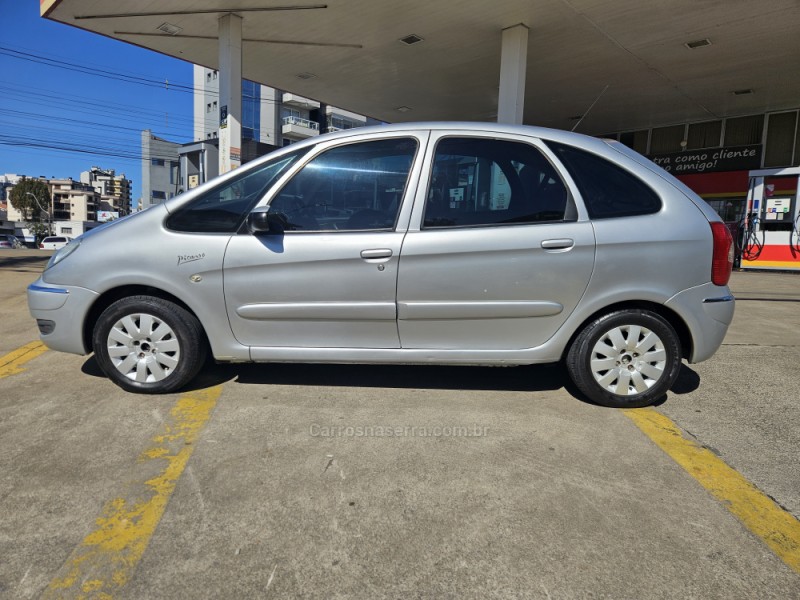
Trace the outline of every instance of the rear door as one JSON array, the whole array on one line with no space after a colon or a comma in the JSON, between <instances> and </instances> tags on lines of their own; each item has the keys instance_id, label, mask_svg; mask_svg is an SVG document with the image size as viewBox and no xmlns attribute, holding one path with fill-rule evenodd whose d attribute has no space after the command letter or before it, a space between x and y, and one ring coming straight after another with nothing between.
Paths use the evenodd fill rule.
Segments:
<instances>
[{"instance_id":1,"label":"rear door","mask_svg":"<svg viewBox=\"0 0 800 600\"><path fill-rule=\"evenodd\" d=\"M422 182L402 252L398 280L398 325L402 348L482 349L486 350L521 349L539 346L552 336L574 309L588 285L594 264L595 242L591 224L575 203L567 186L554 165L551 152L538 141L529 138L465 132L461 135L433 134L424 164L430 180Z\"/></svg>"}]
</instances>

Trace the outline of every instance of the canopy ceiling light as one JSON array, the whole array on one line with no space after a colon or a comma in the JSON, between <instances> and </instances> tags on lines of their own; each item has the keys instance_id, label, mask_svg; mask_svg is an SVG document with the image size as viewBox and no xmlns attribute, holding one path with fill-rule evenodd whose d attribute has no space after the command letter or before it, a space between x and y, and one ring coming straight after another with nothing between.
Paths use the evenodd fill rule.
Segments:
<instances>
[{"instance_id":1,"label":"canopy ceiling light","mask_svg":"<svg viewBox=\"0 0 800 600\"><path fill-rule=\"evenodd\" d=\"M699 40L691 41L684 44L688 49L695 49L705 47L711 45L711 41L707 38Z\"/></svg>"},{"instance_id":2,"label":"canopy ceiling light","mask_svg":"<svg viewBox=\"0 0 800 600\"><path fill-rule=\"evenodd\" d=\"M399 39L399 41L407 45L412 45L424 41L424 38L415 34L410 34Z\"/></svg>"},{"instance_id":3,"label":"canopy ceiling light","mask_svg":"<svg viewBox=\"0 0 800 600\"><path fill-rule=\"evenodd\" d=\"M182 31L182 27L166 22L157 27L157 29L165 33L173 36L176 35Z\"/></svg>"}]
</instances>

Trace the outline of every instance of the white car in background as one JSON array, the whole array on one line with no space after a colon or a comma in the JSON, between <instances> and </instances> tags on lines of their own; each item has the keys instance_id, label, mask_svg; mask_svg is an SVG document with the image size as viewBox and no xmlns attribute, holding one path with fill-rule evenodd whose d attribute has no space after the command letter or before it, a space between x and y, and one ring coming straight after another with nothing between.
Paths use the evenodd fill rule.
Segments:
<instances>
[{"instance_id":1,"label":"white car in background","mask_svg":"<svg viewBox=\"0 0 800 600\"><path fill-rule=\"evenodd\" d=\"M51 236L45 238L41 241L39 245L39 249L50 250L56 250L60 249L64 247L74 239L68 236Z\"/></svg>"}]
</instances>

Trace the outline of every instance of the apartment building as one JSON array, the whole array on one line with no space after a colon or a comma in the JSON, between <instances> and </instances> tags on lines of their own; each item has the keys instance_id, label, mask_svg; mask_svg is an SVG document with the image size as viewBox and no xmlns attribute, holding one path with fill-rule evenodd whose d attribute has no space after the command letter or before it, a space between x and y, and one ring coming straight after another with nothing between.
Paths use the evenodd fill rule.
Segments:
<instances>
[{"instance_id":1,"label":"apartment building","mask_svg":"<svg viewBox=\"0 0 800 600\"><path fill-rule=\"evenodd\" d=\"M164 201L183 191L193 188L218 175L218 132L221 118L219 102L219 76L218 71L195 65L193 72L194 91L193 102L193 142L183 145L157 137L149 129L141 132L142 161L142 183L141 196L134 209L144 209ZM277 148L330 131L335 131L379 123L375 120L294 94L285 92L243 79L242 94L242 135L241 152L242 164Z\"/></svg>"},{"instance_id":2,"label":"apartment building","mask_svg":"<svg viewBox=\"0 0 800 600\"><path fill-rule=\"evenodd\" d=\"M373 119L294 94L245 80L242 89L242 142L244 148L248 140L275 147L280 147L327 132L381 123ZM219 91L218 71L195 65L194 70L194 141L209 140L216 138L220 122Z\"/></svg>"},{"instance_id":3,"label":"apartment building","mask_svg":"<svg viewBox=\"0 0 800 600\"><path fill-rule=\"evenodd\" d=\"M81 172L80 181L85 184L90 185L97 191L100 197L98 208L98 215L110 213L114 219L129 214L131 207L131 181L122 173L117 176L114 169L108 170L94 166L88 171Z\"/></svg>"},{"instance_id":4,"label":"apartment building","mask_svg":"<svg viewBox=\"0 0 800 600\"><path fill-rule=\"evenodd\" d=\"M65 179L55 179L47 180L51 195L52 221L75 221L80 222L97 221L97 208L100 202L100 195L92 185L69 178Z\"/></svg>"},{"instance_id":5,"label":"apartment building","mask_svg":"<svg viewBox=\"0 0 800 600\"><path fill-rule=\"evenodd\" d=\"M273 146L280 146L278 119L280 115L281 96L278 90L246 80L242 80L242 142L249 140ZM218 71L194 65L193 75L194 87L194 141L212 140L217 138L220 121L219 88Z\"/></svg>"}]
</instances>

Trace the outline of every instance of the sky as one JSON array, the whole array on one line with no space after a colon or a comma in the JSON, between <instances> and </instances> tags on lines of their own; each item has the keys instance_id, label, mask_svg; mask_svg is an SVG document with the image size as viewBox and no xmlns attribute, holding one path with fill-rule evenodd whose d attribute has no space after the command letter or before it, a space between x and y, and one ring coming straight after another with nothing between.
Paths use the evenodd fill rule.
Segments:
<instances>
[{"instance_id":1,"label":"sky","mask_svg":"<svg viewBox=\"0 0 800 600\"><path fill-rule=\"evenodd\" d=\"M192 67L189 63L40 17L38 0L0 0L0 12L3 16L0 38L0 173L78 179L81 172L96 166L125 174L132 182L132 195L134 202L139 198L141 187L141 130L148 129L161 138L182 143L192 141Z\"/></svg>"}]
</instances>

